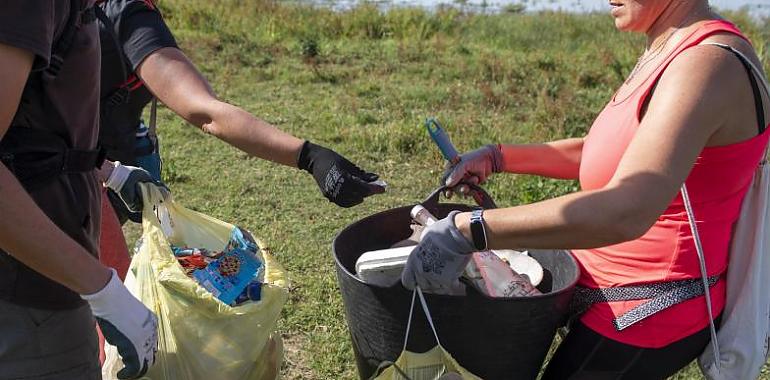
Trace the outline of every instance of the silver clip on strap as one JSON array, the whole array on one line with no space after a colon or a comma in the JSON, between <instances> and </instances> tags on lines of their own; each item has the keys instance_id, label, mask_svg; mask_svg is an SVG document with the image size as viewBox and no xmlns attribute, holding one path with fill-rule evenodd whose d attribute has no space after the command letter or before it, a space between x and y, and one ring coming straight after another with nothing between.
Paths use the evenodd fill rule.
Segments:
<instances>
[{"instance_id":1,"label":"silver clip on strap","mask_svg":"<svg viewBox=\"0 0 770 380\"><path fill-rule=\"evenodd\" d=\"M714 360L717 371L721 371L721 366L719 358L719 348L713 314L712 311L712 306L704 253L696 224L686 185L682 183L681 192L687 215L692 235L695 242L697 254L699 260L701 275L703 282L707 312L710 324L710 332L713 348Z\"/></svg>"},{"instance_id":2,"label":"silver clip on strap","mask_svg":"<svg viewBox=\"0 0 770 380\"><path fill-rule=\"evenodd\" d=\"M406 351L411 325L416 295L418 295L424 312L427 320L431 328L435 338L438 345L441 346L432 318L423 294L419 286L416 286L413 292L410 309L406 330L404 345L402 351Z\"/></svg>"}]
</instances>

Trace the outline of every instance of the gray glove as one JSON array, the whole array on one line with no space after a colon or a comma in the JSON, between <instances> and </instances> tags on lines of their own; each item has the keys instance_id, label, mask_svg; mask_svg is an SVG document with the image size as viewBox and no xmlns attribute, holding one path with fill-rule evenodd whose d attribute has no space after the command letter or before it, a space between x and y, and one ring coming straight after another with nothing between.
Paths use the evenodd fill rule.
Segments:
<instances>
[{"instance_id":1,"label":"gray glove","mask_svg":"<svg viewBox=\"0 0 770 380\"><path fill-rule=\"evenodd\" d=\"M491 144L461 155L460 163L454 166L448 166L445 170L443 178L444 185L451 188L456 186L461 182L466 182L476 185L484 183L491 174L501 172L503 168L503 159L501 150L499 145Z\"/></svg>"},{"instance_id":2,"label":"gray glove","mask_svg":"<svg viewBox=\"0 0 770 380\"><path fill-rule=\"evenodd\" d=\"M153 183L160 187L164 196L168 194L168 189L161 183L153 179L149 172L142 168L138 167L124 165L116 161L112 172L105 185L119 195L119 196L128 209L133 212L141 212L143 209L143 202L138 185L140 183Z\"/></svg>"},{"instance_id":3,"label":"gray glove","mask_svg":"<svg viewBox=\"0 0 770 380\"><path fill-rule=\"evenodd\" d=\"M420 243L411 253L407 261L401 280L403 285L410 290L419 285L424 291L436 294L459 295L465 295L465 286L459 280L471 256L470 254L476 250L457 228L454 222L454 217L460 211L453 211L447 217L432 224L424 230Z\"/></svg>"}]
</instances>

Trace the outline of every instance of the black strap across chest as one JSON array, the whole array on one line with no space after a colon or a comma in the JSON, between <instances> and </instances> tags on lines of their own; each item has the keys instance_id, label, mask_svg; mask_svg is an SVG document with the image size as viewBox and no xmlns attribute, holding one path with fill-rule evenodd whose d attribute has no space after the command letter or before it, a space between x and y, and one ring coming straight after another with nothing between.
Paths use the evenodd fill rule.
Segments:
<instances>
[{"instance_id":1,"label":"black strap across chest","mask_svg":"<svg viewBox=\"0 0 770 380\"><path fill-rule=\"evenodd\" d=\"M756 113L756 117L758 122L758 133L761 134L765 131L767 125L765 120L765 116L761 92L752 68L752 64L746 59L744 55L739 52L734 48L728 45L720 44L711 44L724 49L732 53L736 56L744 67L748 75L753 94Z\"/></svg>"}]
</instances>

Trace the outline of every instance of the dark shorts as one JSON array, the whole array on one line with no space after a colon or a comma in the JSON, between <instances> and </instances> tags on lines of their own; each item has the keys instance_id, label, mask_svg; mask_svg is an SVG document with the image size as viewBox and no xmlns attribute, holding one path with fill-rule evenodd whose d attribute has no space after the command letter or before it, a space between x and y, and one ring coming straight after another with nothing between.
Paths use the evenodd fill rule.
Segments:
<instances>
[{"instance_id":1,"label":"dark shorts","mask_svg":"<svg viewBox=\"0 0 770 380\"><path fill-rule=\"evenodd\" d=\"M46 310L30 308L0 301L0 379L59 380L95 380L102 379L98 356L99 352L94 319L88 305L69 310Z\"/></svg>"},{"instance_id":2,"label":"dark shorts","mask_svg":"<svg viewBox=\"0 0 770 380\"><path fill-rule=\"evenodd\" d=\"M641 348L621 343L605 337L595 332L576 320L545 369L543 380L637 380L645 380L664 379L676 373L698 357L710 341L709 327L662 348L656 349ZM719 325L720 317L716 317L716 324Z\"/></svg>"}]
</instances>

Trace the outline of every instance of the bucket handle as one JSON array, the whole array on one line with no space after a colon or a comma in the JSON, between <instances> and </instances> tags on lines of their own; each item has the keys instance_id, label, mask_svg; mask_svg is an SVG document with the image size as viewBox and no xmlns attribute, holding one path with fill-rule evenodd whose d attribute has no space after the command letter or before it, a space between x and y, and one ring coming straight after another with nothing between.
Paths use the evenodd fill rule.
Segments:
<instances>
[{"instance_id":1,"label":"bucket handle","mask_svg":"<svg viewBox=\"0 0 770 380\"><path fill-rule=\"evenodd\" d=\"M470 189L473 197L477 204L485 209L492 209L497 208L497 205L488 193L484 189L477 185L471 184L466 184ZM444 191L450 189L446 186L441 186L434 191L420 204L429 209L436 209L439 203L440 197Z\"/></svg>"}]
</instances>

